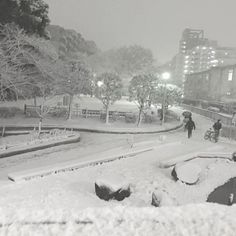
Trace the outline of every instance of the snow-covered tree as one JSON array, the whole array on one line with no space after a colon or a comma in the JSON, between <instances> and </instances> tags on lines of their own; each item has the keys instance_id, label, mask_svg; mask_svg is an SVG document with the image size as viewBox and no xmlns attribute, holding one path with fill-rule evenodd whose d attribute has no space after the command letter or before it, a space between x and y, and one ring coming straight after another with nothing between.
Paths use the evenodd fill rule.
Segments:
<instances>
[{"instance_id":1,"label":"snow-covered tree","mask_svg":"<svg viewBox=\"0 0 236 236\"><path fill-rule=\"evenodd\" d=\"M14 93L16 98L18 95L22 96L31 97L35 95L41 96L40 89L42 87L49 86L49 84L52 79L51 74L53 64L57 59L57 54L54 48L50 43L51 42L32 36L30 37L25 34L23 30L18 27L14 24L8 24L4 25L0 25L0 88L1 100L7 99L6 94L10 91Z\"/></svg>"},{"instance_id":2,"label":"snow-covered tree","mask_svg":"<svg viewBox=\"0 0 236 236\"><path fill-rule=\"evenodd\" d=\"M36 34L40 36L47 37L48 37L47 33L45 30L46 26L49 24L48 11L48 5L42 0L1 0L0 3L0 23L2 24L11 23L13 22L18 25L26 31L27 33L32 34Z\"/></svg>"},{"instance_id":3,"label":"snow-covered tree","mask_svg":"<svg viewBox=\"0 0 236 236\"><path fill-rule=\"evenodd\" d=\"M129 88L129 97L131 101L133 101L137 102L139 110L138 121L137 125L139 126L141 122L142 114L145 108L146 107L151 105L151 97L157 86L158 82L158 80L154 75L142 74L143 75L138 75L133 77L130 83Z\"/></svg>"},{"instance_id":4,"label":"snow-covered tree","mask_svg":"<svg viewBox=\"0 0 236 236\"><path fill-rule=\"evenodd\" d=\"M113 72L118 74L123 77L132 77L135 75L143 73L148 73L152 72L155 68L154 63L154 59L151 51L150 50L137 45L133 45L135 46L123 47L117 49L113 49L103 52L99 52L88 58L88 61L93 69L101 73L108 72Z\"/></svg>"},{"instance_id":5,"label":"snow-covered tree","mask_svg":"<svg viewBox=\"0 0 236 236\"><path fill-rule=\"evenodd\" d=\"M182 95L182 90L178 87L174 85L170 84L164 85L166 84L159 84L155 89L151 96L151 103L155 105L158 104L162 104L162 110L164 105L167 110L169 106L170 106L181 101Z\"/></svg>"},{"instance_id":6,"label":"snow-covered tree","mask_svg":"<svg viewBox=\"0 0 236 236\"><path fill-rule=\"evenodd\" d=\"M59 69L58 70L60 73L59 78L56 82L55 87L56 85L57 94L65 94L69 95L68 117L68 119L71 119L72 113L72 108L73 100L74 96L79 96L82 94L91 94L92 92L92 75L90 71L82 62L76 61L70 61L65 64L64 66L62 61Z\"/></svg>"},{"instance_id":7,"label":"snow-covered tree","mask_svg":"<svg viewBox=\"0 0 236 236\"><path fill-rule=\"evenodd\" d=\"M97 77L97 78L95 90L95 96L100 100L101 100L104 106L106 114L106 122L108 125L109 121L109 107L118 100L121 99L122 93L122 83L121 78L117 75L113 73L104 73Z\"/></svg>"}]
</instances>

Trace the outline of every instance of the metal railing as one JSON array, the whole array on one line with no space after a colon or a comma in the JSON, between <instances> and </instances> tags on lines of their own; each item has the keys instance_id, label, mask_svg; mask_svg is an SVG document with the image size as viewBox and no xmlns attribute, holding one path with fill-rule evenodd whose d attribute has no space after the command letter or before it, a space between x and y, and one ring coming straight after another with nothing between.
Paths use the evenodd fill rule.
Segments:
<instances>
[{"instance_id":1,"label":"metal railing","mask_svg":"<svg viewBox=\"0 0 236 236\"><path fill-rule=\"evenodd\" d=\"M216 120L220 119L223 125L221 136L236 140L236 128L232 123L232 117L231 117L215 112L200 108L184 104L180 105L185 109L198 114L209 118L213 120L214 121L218 121Z\"/></svg>"}]
</instances>

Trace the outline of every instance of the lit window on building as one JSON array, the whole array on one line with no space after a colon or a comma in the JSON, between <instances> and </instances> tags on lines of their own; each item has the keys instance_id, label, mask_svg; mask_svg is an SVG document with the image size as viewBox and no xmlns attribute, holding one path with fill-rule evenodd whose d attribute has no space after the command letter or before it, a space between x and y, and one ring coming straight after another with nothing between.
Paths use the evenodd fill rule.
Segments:
<instances>
[{"instance_id":1,"label":"lit window on building","mask_svg":"<svg viewBox=\"0 0 236 236\"><path fill-rule=\"evenodd\" d=\"M233 69L230 69L228 72L228 81L232 81L233 79Z\"/></svg>"}]
</instances>

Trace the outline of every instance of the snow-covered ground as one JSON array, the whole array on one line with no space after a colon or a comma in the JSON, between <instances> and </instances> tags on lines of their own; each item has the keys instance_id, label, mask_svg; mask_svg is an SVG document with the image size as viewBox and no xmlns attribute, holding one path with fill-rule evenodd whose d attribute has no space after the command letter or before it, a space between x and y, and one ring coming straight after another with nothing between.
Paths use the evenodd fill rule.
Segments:
<instances>
[{"instance_id":1,"label":"snow-covered ground","mask_svg":"<svg viewBox=\"0 0 236 236\"><path fill-rule=\"evenodd\" d=\"M200 181L195 185L186 185L180 182L175 182L171 176L172 168L161 168L158 163L191 153L202 152L225 152L232 153L235 149L235 143L222 138L217 144L203 140L204 131L211 126L212 122L198 115L192 115L197 128L193 133L192 139L187 139L187 134L182 131L174 132L167 134L138 135L134 137L135 146L153 146L154 150L135 156L97 166L83 168L73 172L68 172L24 182L17 183L6 181L6 174L15 170L23 170L29 168L46 165L56 165L66 160L84 160L90 157L97 158L94 154L103 152L109 155L120 150L126 150L130 148L127 142L127 136L121 135L111 135L91 134L78 146L72 145L64 150L60 148L56 149L54 153L44 151L35 155L26 157L22 156L8 159L13 162L8 164L7 160L1 160L2 166L1 182L0 197L0 223L11 223L15 221L22 221L26 222L46 220L55 222L47 225L27 224L22 227L22 224L13 224L7 228L13 234L19 232L13 230L38 230L39 235L49 235L49 232L55 235L79 235L191 235L235 235L236 213L230 207L216 206L212 204L204 204L209 193L232 177L236 177L236 164L228 160L211 158L195 159L190 162L201 166ZM100 199L95 195L94 182L99 179L114 179L118 177L124 178L131 187L131 196L120 202L113 200L108 202ZM172 207L162 207L158 209L151 206L151 199L153 191L158 191L171 200ZM64 221L72 220L69 224L56 224L55 221ZM72 223L75 219L84 222L80 224ZM18 164L22 160L28 160L22 164ZM92 137L97 136L96 142ZM14 165L14 159L18 161ZM198 203L204 205L194 205Z\"/></svg>"}]
</instances>

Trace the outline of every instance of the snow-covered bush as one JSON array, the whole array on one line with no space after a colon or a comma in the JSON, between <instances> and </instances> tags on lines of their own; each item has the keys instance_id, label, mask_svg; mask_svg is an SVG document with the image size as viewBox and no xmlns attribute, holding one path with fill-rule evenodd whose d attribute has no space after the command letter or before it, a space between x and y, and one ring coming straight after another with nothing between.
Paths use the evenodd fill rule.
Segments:
<instances>
[{"instance_id":1,"label":"snow-covered bush","mask_svg":"<svg viewBox=\"0 0 236 236\"><path fill-rule=\"evenodd\" d=\"M126 113L125 116L125 121L128 123L135 123L137 119L136 115L133 113Z\"/></svg>"},{"instance_id":2,"label":"snow-covered bush","mask_svg":"<svg viewBox=\"0 0 236 236\"><path fill-rule=\"evenodd\" d=\"M20 115L24 114L23 113L23 112L20 108L16 107L1 107L0 110L0 117L3 118L8 118L13 117L19 114Z\"/></svg>"},{"instance_id":3,"label":"snow-covered bush","mask_svg":"<svg viewBox=\"0 0 236 236\"><path fill-rule=\"evenodd\" d=\"M175 205L173 199L171 199L171 198L166 192L160 191L156 191L152 193L152 200L151 205L155 206L156 207L167 206L171 206Z\"/></svg>"},{"instance_id":4,"label":"snow-covered bush","mask_svg":"<svg viewBox=\"0 0 236 236\"><path fill-rule=\"evenodd\" d=\"M104 181L105 180L97 180L95 183L95 191L97 196L101 199L108 201L112 199L119 200L117 201L122 201L124 198L129 197L131 193L130 186L129 184L123 182L119 183L115 182L117 181L113 179L114 180L109 180L109 183L108 180Z\"/></svg>"},{"instance_id":5,"label":"snow-covered bush","mask_svg":"<svg viewBox=\"0 0 236 236\"><path fill-rule=\"evenodd\" d=\"M195 184L196 184L199 179L201 171L200 165L199 167L198 165L188 162L182 162L184 163L180 163L176 164L172 171L171 175L173 176L176 181L178 180L182 181L182 182L190 185Z\"/></svg>"},{"instance_id":6,"label":"snow-covered bush","mask_svg":"<svg viewBox=\"0 0 236 236\"><path fill-rule=\"evenodd\" d=\"M233 162L234 160L236 163L236 152L233 152L232 155Z\"/></svg>"}]
</instances>

